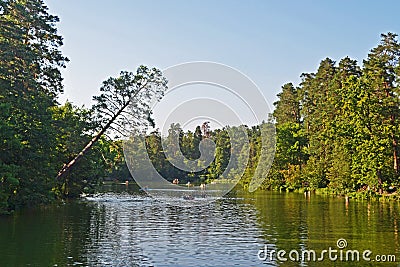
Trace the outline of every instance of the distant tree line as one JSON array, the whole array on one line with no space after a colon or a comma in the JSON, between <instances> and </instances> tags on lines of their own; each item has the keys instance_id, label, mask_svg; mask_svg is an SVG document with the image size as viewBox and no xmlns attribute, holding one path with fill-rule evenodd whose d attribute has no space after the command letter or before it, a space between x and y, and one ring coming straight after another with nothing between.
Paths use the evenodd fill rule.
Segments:
<instances>
[{"instance_id":1,"label":"distant tree line","mask_svg":"<svg viewBox=\"0 0 400 267\"><path fill-rule=\"evenodd\" d=\"M162 136L158 129L146 135L145 142L147 153L153 165L159 174L170 182L178 178L180 184L185 184L189 182L193 184L209 183L226 179L233 180L240 180L241 185L247 187L253 177L260 156L261 146L261 129L264 124L251 127L243 126L227 126L221 129L208 130L204 131L203 128L208 129L207 123L196 127L194 132L190 131L183 131L179 123L172 123L166 136ZM204 138L211 139L215 145L215 150L211 151L214 155L214 159L208 166L204 160L199 160L196 166L189 164L188 161L200 159L200 143ZM188 168L193 167L192 171L183 170L171 164L171 158L175 158L176 155L172 154L168 157L165 149L178 153L182 153L183 157L180 165L184 165ZM241 127L246 131L247 135L241 134L242 130L237 129ZM234 142L247 145L232 145ZM239 173L243 165L244 174ZM179 144L173 142L177 137ZM172 148L179 145L178 149ZM227 168L229 168L228 172L224 173ZM231 140L230 134L234 136ZM211 152L203 151L206 154Z\"/></svg>"}]
</instances>

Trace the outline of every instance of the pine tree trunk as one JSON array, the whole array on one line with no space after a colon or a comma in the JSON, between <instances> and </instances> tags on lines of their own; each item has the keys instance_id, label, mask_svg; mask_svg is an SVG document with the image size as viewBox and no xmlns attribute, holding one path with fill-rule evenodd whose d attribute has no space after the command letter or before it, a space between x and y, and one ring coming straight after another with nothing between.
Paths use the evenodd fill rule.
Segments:
<instances>
[{"instance_id":1,"label":"pine tree trunk","mask_svg":"<svg viewBox=\"0 0 400 267\"><path fill-rule=\"evenodd\" d=\"M399 173L398 150L397 141L393 134L392 136L392 140L393 154L393 164L395 173L397 174Z\"/></svg>"},{"instance_id":2,"label":"pine tree trunk","mask_svg":"<svg viewBox=\"0 0 400 267\"><path fill-rule=\"evenodd\" d=\"M89 142L69 163L64 165L62 169L58 172L56 179L57 180L59 180L63 178L84 156L91 148L100 138L107 130L117 118L130 103L133 98L138 95L138 93L146 86L141 86L135 93L118 111L110 120Z\"/></svg>"}]
</instances>

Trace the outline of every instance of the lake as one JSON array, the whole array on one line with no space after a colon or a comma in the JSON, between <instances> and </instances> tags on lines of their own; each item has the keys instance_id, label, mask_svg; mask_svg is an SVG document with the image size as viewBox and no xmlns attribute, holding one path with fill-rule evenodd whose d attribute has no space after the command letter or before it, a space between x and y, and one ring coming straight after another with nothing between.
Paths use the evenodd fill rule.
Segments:
<instances>
[{"instance_id":1,"label":"lake","mask_svg":"<svg viewBox=\"0 0 400 267\"><path fill-rule=\"evenodd\" d=\"M379 266L377 260L393 261L395 256L400 263L400 240L399 236L400 208L398 202L359 201L351 200L347 202L342 198L294 193L264 192L254 194L234 192L223 198L205 206L187 207L170 206L156 199L150 198L131 186L115 185L104 193L82 200L21 211L9 217L0 217L0 266L281 266ZM398 266L397 263L387 262L381 266Z\"/></svg>"}]
</instances>

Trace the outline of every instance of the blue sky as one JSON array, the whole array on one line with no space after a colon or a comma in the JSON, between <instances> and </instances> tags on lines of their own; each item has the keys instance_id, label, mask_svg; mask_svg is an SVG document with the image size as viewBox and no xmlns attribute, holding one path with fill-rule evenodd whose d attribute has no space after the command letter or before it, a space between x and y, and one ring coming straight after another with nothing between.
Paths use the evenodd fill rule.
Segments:
<instances>
[{"instance_id":1,"label":"blue sky","mask_svg":"<svg viewBox=\"0 0 400 267\"><path fill-rule=\"evenodd\" d=\"M122 0L111 1L93 0L77 1L44 0L52 13L60 17L59 32L64 38L63 52L71 61L64 72L65 94L60 98L61 102L67 99L78 105L90 105L92 96L97 94L102 81L108 77L117 75L120 70L134 70L141 64L157 67L161 69L184 62L193 61L214 61L234 67L247 75L258 85L268 101L272 104L276 99L276 95L284 83L292 81L298 84L300 73L315 71L320 61L327 56L337 61L346 56L359 60L365 58L369 50L378 44L380 33L389 31L400 33L399 1L254 1L224 1L164 0L144 1Z\"/></svg>"}]
</instances>

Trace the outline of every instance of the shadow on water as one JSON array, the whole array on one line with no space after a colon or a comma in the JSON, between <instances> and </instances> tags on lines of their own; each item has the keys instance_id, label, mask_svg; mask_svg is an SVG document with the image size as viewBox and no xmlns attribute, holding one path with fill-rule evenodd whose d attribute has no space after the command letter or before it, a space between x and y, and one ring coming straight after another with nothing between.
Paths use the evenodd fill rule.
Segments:
<instances>
[{"instance_id":1,"label":"shadow on water","mask_svg":"<svg viewBox=\"0 0 400 267\"><path fill-rule=\"evenodd\" d=\"M306 197L301 194L284 194L269 192L250 194L234 192L222 199L207 205L189 208L170 206L161 201L149 197L132 185L109 185L103 188L103 193L88 197L87 199L59 205L48 206L16 213L13 217L0 218L0 266L199 266L376 266L376 262L333 262L327 261L314 263L309 261L281 262L275 259L260 261L257 256L259 250L266 245L272 250L301 251L312 249L319 252L330 247L337 249L336 242L339 238L344 238L348 243L347 249L370 250L375 254L395 254L400 261L398 232L399 218L399 204L394 202L362 202L350 201L347 205L344 199L316 196ZM393 263L384 266L397 266Z\"/></svg>"},{"instance_id":2,"label":"shadow on water","mask_svg":"<svg viewBox=\"0 0 400 267\"><path fill-rule=\"evenodd\" d=\"M89 228L92 208L78 202L74 202L62 205L53 205L17 212L11 217L0 217L0 266L66 266L76 264L80 264L79 259L86 253L85 248L86 241Z\"/></svg>"}]
</instances>

